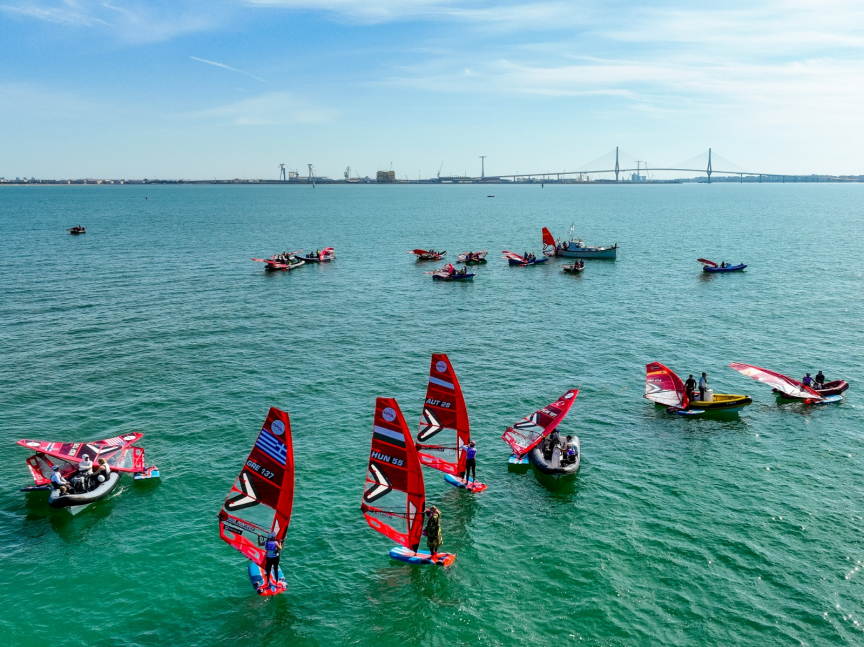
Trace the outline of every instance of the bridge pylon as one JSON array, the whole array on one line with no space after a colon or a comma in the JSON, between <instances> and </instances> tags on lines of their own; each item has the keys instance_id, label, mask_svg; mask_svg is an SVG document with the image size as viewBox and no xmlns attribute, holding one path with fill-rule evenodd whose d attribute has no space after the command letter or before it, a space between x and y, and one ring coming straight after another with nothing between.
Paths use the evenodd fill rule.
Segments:
<instances>
[{"instance_id":1,"label":"bridge pylon","mask_svg":"<svg viewBox=\"0 0 864 647\"><path fill-rule=\"evenodd\" d=\"M616 157L615 168L616 182L620 181L619 180L619 155L618 151L619 151L618 147L616 145Z\"/></svg>"},{"instance_id":2,"label":"bridge pylon","mask_svg":"<svg viewBox=\"0 0 864 647\"><path fill-rule=\"evenodd\" d=\"M712 164L711 160L712 154L712 150L709 146L709 153L707 169L708 183L711 184Z\"/></svg>"}]
</instances>

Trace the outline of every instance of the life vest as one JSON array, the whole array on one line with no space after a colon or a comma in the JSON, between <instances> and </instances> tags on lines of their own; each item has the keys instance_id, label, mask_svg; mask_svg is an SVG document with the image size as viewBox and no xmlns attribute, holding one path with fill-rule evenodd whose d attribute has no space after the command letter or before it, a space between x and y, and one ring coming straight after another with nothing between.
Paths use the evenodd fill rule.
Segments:
<instances>
[{"instance_id":1,"label":"life vest","mask_svg":"<svg viewBox=\"0 0 864 647\"><path fill-rule=\"evenodd\" d=\"M268 540L265 544L266 556L269 558L274 558L279 556L279 550L278 543L274 540Z\"/></svg>"}]
</instances>

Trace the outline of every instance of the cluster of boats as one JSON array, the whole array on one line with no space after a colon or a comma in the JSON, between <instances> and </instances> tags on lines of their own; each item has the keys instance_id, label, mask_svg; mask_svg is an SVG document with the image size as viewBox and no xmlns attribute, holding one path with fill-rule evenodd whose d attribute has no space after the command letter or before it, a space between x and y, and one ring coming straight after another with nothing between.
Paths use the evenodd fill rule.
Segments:
<instances>
[{"instance_id":1,"label":"cluster of boats","mask_svg":"<svg viewBox=\"0 0 864 647\"><path fill-rule=\"evenodd\" d=\"M573 274L581 273L585 268L584 259L602 259L615 260L617 256L618 244L607 247L594 247L585 245L582 239L572 238L573 226L571 225L571 240L555 239L546 226L542 230L543 252L539 256L527 251L521 255L505 249L502 253L502 258L508 261L508 265L525 267L543 264L556 257L577 259L573 263L562 265L562 271ZM437 270L424 273L432 276L433 280L454 281L462 281L474 279L475 274L464 269L458 270L451 262ZM457 255L457 262L467 265L486 264L488 250L463 252ZM446 256L446 250L424 249L417 248L407 251L419 261L440 260Z\"/></svg>"},{"instance_id":2,"label":"cluster of boats","mask_svg":"<svg viewBox=\"0 0 864 647\"><path fill-rule=\"evenodd\" d=\"M321 263L330 262L336 258L334 247L327 247L322 250L316 250L316 252L303 255L303 250L291 252L284 252L280 254L274 254L269 259L253 258L252 261L265 263L265 271L288 271L295 269L308 263Z\"/></svg>"}]
</instances>

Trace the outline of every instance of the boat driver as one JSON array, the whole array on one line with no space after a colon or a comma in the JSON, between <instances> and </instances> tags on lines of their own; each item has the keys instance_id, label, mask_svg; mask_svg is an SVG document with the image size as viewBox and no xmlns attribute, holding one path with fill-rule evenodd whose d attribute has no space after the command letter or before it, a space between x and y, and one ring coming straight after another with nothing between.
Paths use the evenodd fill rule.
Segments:
<instances>
[{"instance_id":1,"label":"boat driver","mask_svg":"<svg viewBox=\"0 0 864 647\"><path fill-rule=\"evenodd\" d=\"M706 394L708 384L707 375L704 371L699 379L698 386L700 394L700 400L704 402Z\"/></svg>"},{"instance_id":2,"label":"boat driver","mask_svg":"<svg viewBox=\"0 0 864 647\"><path fill-rule=\"evenodd\" d=\"M59 467L55 465L52 468L53 473L52 474L51 481L52 489L58 490L58 488L63 496L68 493L70 484L62 475Z\"/></svg>"},{"instance_id":3,"label":"boat driver","mask_svg":"<svg viewBox=\"0 0 864 647\"><path fill-rule=\"evenodd\" d=\"M824 388L825 377L820 369L815 378L814 382L815 382L814 386L816 389L820 389Z\"/></svg>"}]
</instances>

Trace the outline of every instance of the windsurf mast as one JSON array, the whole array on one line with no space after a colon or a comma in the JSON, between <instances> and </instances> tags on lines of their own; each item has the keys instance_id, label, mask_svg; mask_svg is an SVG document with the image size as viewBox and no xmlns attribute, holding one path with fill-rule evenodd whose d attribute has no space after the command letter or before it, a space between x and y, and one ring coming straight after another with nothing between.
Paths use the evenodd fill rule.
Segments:
<instances>
[{"instance_id":1,"label":"windsurf mast","mask_svg":"<svg viewBox=\"0 0 864 647\"><path fill-rule=\"evenodd\" d=\"M292 440L288 414L276 408L271 408L257 439L239 475L231 489L219 513L220 537L250 560L263 567L265 561L264 540L270 532L274 532L278 541L283 541L288 528L293 503L294 485L294 464Z\"/></svg>"},{"instance_id":2,"label":"windsurf mast","mask_svg":"<svg viewBox=\"0 0 864 647\"><path fill-rule=\"evenodd\" d=\"M536 411L506 430L502 437L511 447L515 454L522 456L528 453L556 428L563 420L572 406L578 393L578 389L570 389L556 401Z\"/></svg>"},{"instance_id":3,"label":"windsurf mast","mask_svg":"<svg viewBox=\"0 0 864 647\"><path fill-rule=\"evenodd\" d=\"M684 385L680 378L670 369L658 362L653 362L646 365L646 384L644 397L658 404L675 407L681 409L686 409L689 404L689 398Z\"/></svg>"},{"instance_id":4,"label":"windsurf mast","mask_svg":"<svg viewBox=\"0 0 864 647\"><path fill-rule=\"evenodd\" d=\"M412 437L396 400L391 398L377 398L376 403L370 455L367 470L365 488L361 503L361 509L368 524L373 528L395 542L414 551L419 544L423 527L423 514L425 506L425 488L419 459Z\"/></svg>"},{"instance_id":5,"label":"windsurf mast","mask_svg":"<svg viewBox=\"0 0 864 647\"><path fill-rule=\"evenodd\" d=\"M420 422L416 445L419 459L422 464L452 475L461 475L465 470L465 452L460 448L470 441L470 428L467 410L462 392L454 370L446 354L432 354L426 397Z\"/></svg>"}]
</instances>

